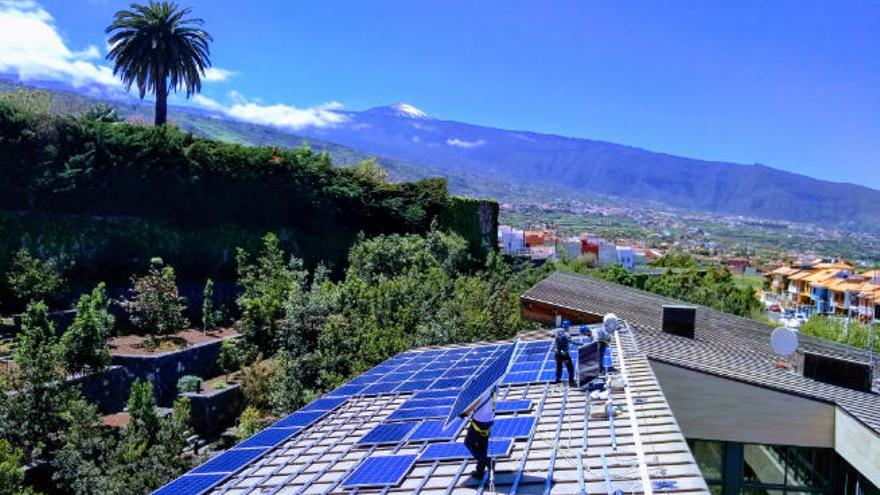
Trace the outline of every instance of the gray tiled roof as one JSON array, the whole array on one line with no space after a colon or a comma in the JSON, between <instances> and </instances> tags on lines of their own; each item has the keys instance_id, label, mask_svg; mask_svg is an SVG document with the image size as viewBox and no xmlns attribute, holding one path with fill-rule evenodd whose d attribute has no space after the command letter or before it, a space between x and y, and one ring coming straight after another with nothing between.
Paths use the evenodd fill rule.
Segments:
<instances>
[{"instance_id":1,"label":"gray tiled roof","mask_svg":"<svg viewBox=\"0 0 880 495\"><path fill-rule=\"evenodd\" d=\"M660 332L661 307L665 304L683 304L677 300L590 277L564 273L554 273L527 291L521 298L525 301L540 302L586 313L601 315L611 312L630 323L640 350L646 353L649 359L801 396L834 403L880 435L880 395L856 391L811 380L774 366L778 358L769 347L769 337L774 327L698 305L695 338L689 339ZM800 335L800 349L867 362L867 353L858 349Z\"/></svg>"}]
</instances>

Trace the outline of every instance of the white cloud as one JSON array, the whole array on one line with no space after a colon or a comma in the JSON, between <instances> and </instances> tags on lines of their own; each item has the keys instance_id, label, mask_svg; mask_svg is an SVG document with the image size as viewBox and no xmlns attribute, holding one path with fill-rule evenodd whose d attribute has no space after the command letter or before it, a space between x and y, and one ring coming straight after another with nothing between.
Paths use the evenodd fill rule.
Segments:
<instances>
[{"instance_id":1,"label":"white cloud","mask_svg":"<svg viewBox=\"0 0 880 495\"><path fill-rule=\"evenodd\" d=\"M66 81L76 86L81 86L94 83L115 88L121 88L121 84L108 66L96 64L90 60L100 59L100 52L97 46L91 45L80 51L71 50L57 31L53 17L36 2L29 0L0 0L0 72L17 74L21 80L45 79Z\"/></svg>"},{"instance_id":2,"label":"white cloud","mask_svg":"<svg viewBox=\"0 0 880 495\"><path fill-rule=\"evenodd\" d=\"M213 99L200 95L195 95L192 99L193 103L205 109L222 113L231 118L251 123L267 125L292 129L299 129L307 127L329 127L345 122L348 118L343 114L335 111L343 106L337 102L332 102L314 107L300 108L294 106L282 104L263 105L257 101L249 100L235 90L228 92L228 96L233 103L228 106L224 105Z\"/></svg>"},{"instance_id":3,"label":"white cloud","mask_svg":"<svg viewBox=\"0 0 880 495\"><path fill-rule=\"evenodd\" d=\"M215 67L211 67L205 70L205 74L202 81L209 82L221 82L226 80L238 74L233 71L225 69Z\"/></svg>"},{"instance_id":4,"label":"white cloud","mask_svg":"<svg viewBox=\"0 0 880 495\"><path fill-rule=\"evenodd\" d=\"M481 146L485 144L485 140L481 139L474 141L470 141L462 140L458 138L446 139L446 144L450 146L458 147L466 149L470 149L475 148Z\"/></svg>"}]
</instances>

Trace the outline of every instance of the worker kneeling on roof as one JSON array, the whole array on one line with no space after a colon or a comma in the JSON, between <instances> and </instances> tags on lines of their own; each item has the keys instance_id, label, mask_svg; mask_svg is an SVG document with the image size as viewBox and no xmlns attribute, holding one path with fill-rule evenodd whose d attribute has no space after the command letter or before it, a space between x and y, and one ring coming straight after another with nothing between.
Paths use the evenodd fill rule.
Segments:
<instances>
[{"instance_id":1,"label":"worker kneeling on roof","mask_svg":"<svg viewBox=\"0 0 880 495\"><path fill-rule=\"evenodd\" d=\"M472 474L473 478L481 479L484 477L485 471L490 461L488 450L490 431L494 422L494 411L497 392L497 385L488 390L481 400L477 402L473 413L472 420L468 429L465 440L465 445L477 461L477 465L475 470ZM466 416L467 411L462 415Z\"/></svg>"}]
</instances>

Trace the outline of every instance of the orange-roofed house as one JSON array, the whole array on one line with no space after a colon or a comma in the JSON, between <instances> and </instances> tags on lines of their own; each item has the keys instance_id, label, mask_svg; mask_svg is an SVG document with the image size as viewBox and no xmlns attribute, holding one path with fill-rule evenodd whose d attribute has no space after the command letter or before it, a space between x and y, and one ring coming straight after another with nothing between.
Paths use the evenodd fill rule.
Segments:
<instances>
[{"instance_id":1,"label":"orange-roofed house","mask_svg":"<svg viewBox=\"0 0 880 495\"><path fill-rule=\"evenodd\" d=\"M791 302L798 306L812 306L812 301L810 295L810 285L805 279L816 272L808 269L804 269L797 272L788 277L789 282L788 287L788 297Z\"/></svg>"},{"instance_id":2,"label":"orange-roofed house","mask_svg":"<svg viewBox=\"0 0 880 495\"><path fill-rule=\"evenodd\" d=\"M764 274L764 276L767 280L766 285L769 289L769 291L782 294L790 301L793 300L789 297L788 290L791 276L801 271L799 268L786 266L782 266Z\"/></svg>"},{"instance_id":3,"label":"orange-roofed house","mask_svg":"<svg viewBox=\"0 0 880 495\"><path fill-rule=\"evenodd\" d=\"M536 230L526 230L524 235L525 239L526 246L531 248L532 247L543 246L546 240L547 235L544 231Z\"/></svg>"},{"instance_id":4,"label":"orange-roofed house","mask_svg":"<svg viewBox=\"0 0 880 495\"><path fill-rule=\"evenodd\" d=\"M818 313L831 313L836 312L832 303L832 293L831 288L837 284L842 280L849 279L852 275L852 270L844 268L824 268L804 277L804 282L808 284L810 297L815 311Z\"/></svg>"}]
</instances>

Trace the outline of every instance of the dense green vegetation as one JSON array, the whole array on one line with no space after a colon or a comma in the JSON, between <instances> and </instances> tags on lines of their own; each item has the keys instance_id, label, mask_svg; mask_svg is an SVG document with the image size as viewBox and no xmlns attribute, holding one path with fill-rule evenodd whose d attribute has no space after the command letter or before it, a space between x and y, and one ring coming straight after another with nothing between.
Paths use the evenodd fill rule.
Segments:
<instances>
[{"instance_id":1,"label":"dense green vegetation","mask_svg":"<svg viewBox=\"0 0 880 495\"><path fill-rule=\"evenodd\" d=\"M715 265L701 267L692 257L679 253L665 256L657 260L653 266L667 269L663 274L654 276L637 276L617 263L606 268L594 269L578 260L569 260L558 263L560 269L573 271L590 275L620 284L638 288L660 295L710 307L718 310L745 317L751 317L766 322L766 318L763 314L763 307L750 286L741 284L726 267Z\"/></svg>"},{"instance_id":2,"label":"dense green vegetation","mask_svg":"<svg viewBox=\"0 0 880 495\"><path fill-rule=\"evenodd\" d=\"M851 321L847 324L843 318L830 318L826 316L818 315L814 315L800 327L799 332L805 335L809 335L818 337L835 342L846 344L863 349L867 349L871 344L875 351L880 351L880 342L875 335L872 342L871 340L870 330L867 325L857 321Z\"/></svg>"}]
</instances>

